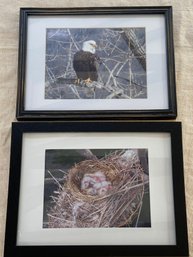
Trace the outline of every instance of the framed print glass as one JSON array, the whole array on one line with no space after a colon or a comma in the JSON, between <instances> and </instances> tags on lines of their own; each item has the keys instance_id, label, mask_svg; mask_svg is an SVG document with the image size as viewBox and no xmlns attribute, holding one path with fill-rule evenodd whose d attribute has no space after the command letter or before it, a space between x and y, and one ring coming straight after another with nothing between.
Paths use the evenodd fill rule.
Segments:
<instances>
[{"instance_id":1,"label":"framed print glass","mask_svg":"<svg viewBox=\"0 0 193 257\"><path fill-rule=\"evenodd\" d=\"M106 119L161 118L175 118L177 114L176 103L174 57L172 19L172 7L118 7L110 8L53 9L22 8L20 14L20 36L18 82L17 119L21 120L64 119Z\"/></svg>"},{"instance_id":2,"label":"framed print glass","mask_svg":"<svg viewBox=\"0 0 193 257\"><path fill-rule=\"evenodd\" d=\"M22 123L13 123L9 191L5 243L5 257L13 257L35 256L41 253L49 257L54 256L178 256L188 256L188 246L186 220L181 135L181 123L145 123L108 122L54 123L50 122L38 123L20 122Z\"/></svg>"}]
</instances>

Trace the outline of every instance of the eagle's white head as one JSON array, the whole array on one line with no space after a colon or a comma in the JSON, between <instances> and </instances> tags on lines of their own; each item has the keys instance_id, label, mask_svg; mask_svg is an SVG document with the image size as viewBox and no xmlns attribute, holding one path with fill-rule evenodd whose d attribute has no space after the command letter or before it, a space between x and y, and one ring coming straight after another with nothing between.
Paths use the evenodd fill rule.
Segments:
<instances>
[{"instance_id":1,"label":"eagle's white head","mask_svg":"<svg viewBox=\"0 0 193 257\"><path fill-rule=\"evenodd\" d=\"M95 54L97 45L95 41L93 40L88 40L90 41L85 41L83 44L82 50L85 51L89 52L93 54Z\"/></svg>"}]
</instances>

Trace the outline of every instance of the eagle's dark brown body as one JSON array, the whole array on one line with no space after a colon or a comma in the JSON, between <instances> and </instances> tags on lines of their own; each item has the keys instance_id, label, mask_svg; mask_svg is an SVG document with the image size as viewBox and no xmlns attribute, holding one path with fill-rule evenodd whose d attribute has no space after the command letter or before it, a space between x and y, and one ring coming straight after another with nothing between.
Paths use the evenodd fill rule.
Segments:
<instances>
[{"instance_id":1,"label":"eagle's dark brown body","mask_svg":"<svg viewBox=\"0 0 193 257\"><path fill-rule=\"evenodd\" d=\"M95 54L85 51L81 50L76 53L75 53L73 61L73 67L76 73L78 79L85 80L89 79L92 81L97 81L98 77L97 70L97 62L96 64L97 57Z\"/></svg>"}]
</instances>

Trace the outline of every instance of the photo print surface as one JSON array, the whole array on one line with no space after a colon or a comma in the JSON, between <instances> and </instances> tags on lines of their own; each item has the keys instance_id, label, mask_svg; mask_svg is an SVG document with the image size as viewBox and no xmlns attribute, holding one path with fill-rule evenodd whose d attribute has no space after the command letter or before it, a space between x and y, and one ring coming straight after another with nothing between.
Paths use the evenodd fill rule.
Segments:
<instances>
[{"instance_id":1,"label":"photo print surface","mask_svg":"<svg viewBox=\"0 0 193 257\"><path fill-rule=\"evenodd\" d=\"M44 203L43 228L87 228L136 227L151 227L150 203L149 184L148 157L148 149L69 149L47 149L45 152L45 168L44 191Z\"/></svg>"},{"instance_id":2,"label":"photo print surface","mask_svg":"<svg viewBox=\"0 0 193 257\"><path fill-rule=\"evenodd\" d=\"M147 94L146 56L146 45L145 28L137 27L128 28L123 28L47 28L46 32L45 89L45 99L147 99Z\"/></svg>"}]
</instances>

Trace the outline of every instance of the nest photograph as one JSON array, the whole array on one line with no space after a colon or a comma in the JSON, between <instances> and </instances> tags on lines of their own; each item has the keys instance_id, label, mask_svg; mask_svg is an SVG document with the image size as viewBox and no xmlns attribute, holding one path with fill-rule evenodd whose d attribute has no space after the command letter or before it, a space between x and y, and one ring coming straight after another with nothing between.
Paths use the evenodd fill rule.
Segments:
<instances>
[{"instance_id":1,"label":"nest photograph","mask_svg":"<svg viewBox=\"0 0 193 257\"><path fill-rule=\"evenodd\" d=\"M123 28L46 28L46 35L45 81L45 99L142 99L147 98L146 57L146 33L145 28L135 27L125 27Z\"/></svg>"},{"instance_id":2,"label":"nest photograph","mask_svg":"<svg viewBox=\"0 0 193 257\"><path fill-rule=\"evenodd\" d=\"M85 228L138 227L151 227L150 203L149 184L148 157L148 149L47 149L45 152L45 168L44 191L44 199L43 228Z\"/></svg>"}]
</instances>

